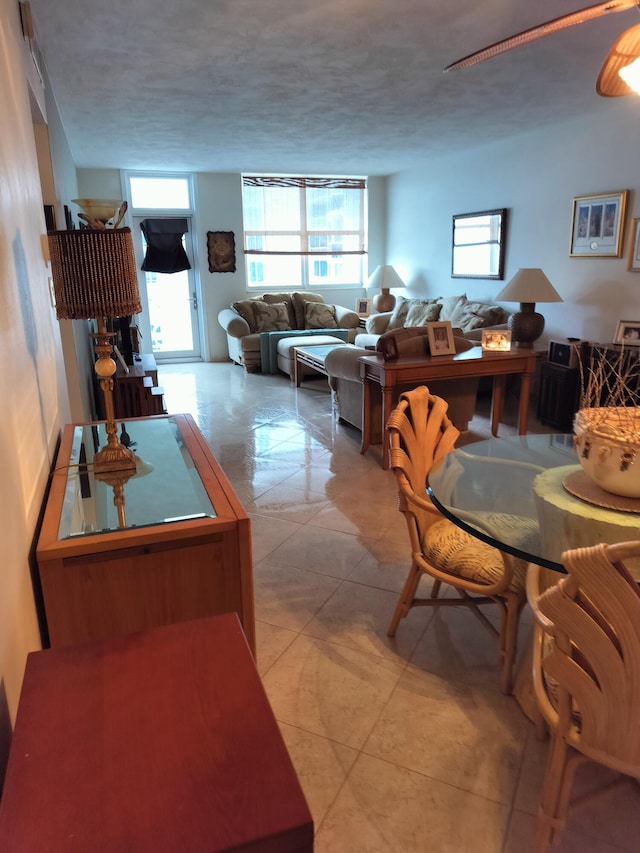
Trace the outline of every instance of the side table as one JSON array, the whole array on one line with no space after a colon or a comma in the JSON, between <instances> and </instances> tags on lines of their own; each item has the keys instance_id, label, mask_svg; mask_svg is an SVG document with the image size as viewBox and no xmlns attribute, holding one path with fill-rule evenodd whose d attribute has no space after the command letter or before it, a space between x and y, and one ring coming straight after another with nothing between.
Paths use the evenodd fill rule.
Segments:
<instances>
[{"instance_id":1,"label":"side table","mask_svg":"<svg viewBox=\"0 0 640 853\"><path fill-rule=\"evenodd\" d=\"M167 626L98 643L34 652L28 656L0 809L0 850L39 853L58 851L102 853L191 853L235 851L250 853L302 853L313 850L313 821L235 613Z\"/></svg>"}]
</instances>

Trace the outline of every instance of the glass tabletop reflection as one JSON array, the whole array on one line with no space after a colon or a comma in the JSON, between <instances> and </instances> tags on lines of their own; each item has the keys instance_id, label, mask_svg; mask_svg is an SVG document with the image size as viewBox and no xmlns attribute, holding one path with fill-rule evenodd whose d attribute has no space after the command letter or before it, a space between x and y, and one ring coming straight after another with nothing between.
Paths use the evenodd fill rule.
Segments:
<instances>
[{"instance_id":1,"label":"glass tabletop reflection","mask_svg":"<svg viewBox=\"0 0 640 853\"><path fill-rule=\"evenodd\" d=\"M560 557L565 549L640 538L640 514L620 511L591 503L569 492L564 484L568 476L581 469L573 445L573 436L569 434L540 434L498 438L477 442L455 450L434 464L428 476L427 490L435 506L450 520L474 536L514 556L560 572L564 571Z\"/></svg>"}]
</instances>

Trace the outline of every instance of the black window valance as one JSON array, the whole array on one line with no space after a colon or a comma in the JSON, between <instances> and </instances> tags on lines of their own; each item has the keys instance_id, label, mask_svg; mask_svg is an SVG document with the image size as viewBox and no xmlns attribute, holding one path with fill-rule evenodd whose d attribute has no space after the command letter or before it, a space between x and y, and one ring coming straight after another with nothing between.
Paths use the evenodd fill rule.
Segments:
<instances>
[{"instance_id":1,"label":"black window valance","mask_svg":"<svg viewBox=\"0 0 640 853\"><path fill-rule=\"evenodd\" d=\"M190 269L190 264L182 243L182 237L188 230L188 222L186 218L149 218L142 221L140 226L147 243L146 254L141 269L149 272L172 273Z\"/></svg>"}]
</instances>

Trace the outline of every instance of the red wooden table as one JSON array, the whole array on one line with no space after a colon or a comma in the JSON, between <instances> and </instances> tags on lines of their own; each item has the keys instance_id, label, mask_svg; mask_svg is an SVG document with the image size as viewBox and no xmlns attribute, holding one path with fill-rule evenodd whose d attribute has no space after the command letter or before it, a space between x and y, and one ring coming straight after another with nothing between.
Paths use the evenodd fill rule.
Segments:
<instances>
[{"instance_id":1,"label":"red wooden table","mask_svg":"<svg viewBox=\"0 0 640 853\"><path fill-rule=\"evenodd\" d=\"M313 821L236 615L227 614L153 629L100 642L31 653L28 658L0 809L0 850L13 853L55 851L91 853L147 853L209 853L232 850L271 853L313 850Z\"/></svg>"}]
</instances>

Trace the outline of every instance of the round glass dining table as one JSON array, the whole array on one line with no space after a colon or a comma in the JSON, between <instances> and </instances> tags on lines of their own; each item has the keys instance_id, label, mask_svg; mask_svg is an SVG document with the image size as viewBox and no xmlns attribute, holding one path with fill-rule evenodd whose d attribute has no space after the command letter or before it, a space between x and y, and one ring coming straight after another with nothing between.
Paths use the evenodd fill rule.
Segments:
<instances>
[{"instance_id":1,"label":"round glass dining table","mask_svg":"<svg viewBox=\"0 0 640 853\"><path fill-rule=\"evenodd\" d=\"M573 436L565 434L538 434L488 439L452 451L433 465L428 477L427 490L435 506L454 523L476 537L514 556L559 572L564 572L561 557L564 550L598 544L640 539L640 503L633 512L618 507L625 502L601 492L596 501L590 493L586 499L581 488L575 488L575 483L580 483L581 468L573 446Z\"/></svg>"}]
</instances>

